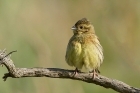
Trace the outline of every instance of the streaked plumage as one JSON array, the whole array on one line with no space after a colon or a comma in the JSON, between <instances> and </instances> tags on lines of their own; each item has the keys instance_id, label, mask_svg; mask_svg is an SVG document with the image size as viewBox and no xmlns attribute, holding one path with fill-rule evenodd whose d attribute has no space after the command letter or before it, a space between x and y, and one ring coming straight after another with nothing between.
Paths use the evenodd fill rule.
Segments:
<instances>
[{"instance_id":1,"label":"streaked plumage","mask_svg":"<svg viewBox=\"0 0 140 93\"><path fill-rule=\"evenodd\" d=\"M83 66L91 72L92 70L93 72L93 78L95 77L96 73L98 70L98 69L102 63L103 61L103 51L102 46L101 46L97 36L95 34L94 28L92 24L85 18L84 18L80 20L72 27L72 29L74 34L69 41L67 48L66 54L65 58L67 63L68 63L68 65L76 67L76 69L82 69Z\"/></svg>"}]
</instances>

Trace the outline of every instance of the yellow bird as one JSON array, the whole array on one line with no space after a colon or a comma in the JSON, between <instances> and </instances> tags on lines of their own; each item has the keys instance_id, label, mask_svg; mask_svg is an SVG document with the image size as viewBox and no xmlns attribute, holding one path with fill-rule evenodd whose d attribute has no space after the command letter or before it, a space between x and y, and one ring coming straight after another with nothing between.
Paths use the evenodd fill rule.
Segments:
<instances>
[{"instance_id":1,"label":"yellow bird","mask_svg":"<svg viewBox=\"0 0 140 93\"><path fill-rule=\"evenodd\" d=\"M68 43L65 57L66 61L68 64L68 65L76 67L74 75L77 74L78 71L82 69L83 65L86 69L88 69L89 72L93 72L93 78L94 80L95 76L98 76L99 71L98 69L103 62L104 57L103 54L103 49L100 43L98 38L95 33L95 31L93 25L85 18L83 18L77 22L76 23L71 29L72 29L74 34L69 41L69 43Z\"/></svg>"}]
</instances>

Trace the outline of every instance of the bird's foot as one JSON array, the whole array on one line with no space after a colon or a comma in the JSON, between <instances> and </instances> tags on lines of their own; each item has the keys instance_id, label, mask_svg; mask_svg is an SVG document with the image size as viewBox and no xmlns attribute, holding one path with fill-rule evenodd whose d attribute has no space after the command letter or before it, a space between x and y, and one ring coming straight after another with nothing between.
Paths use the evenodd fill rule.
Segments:
<instances>
[{"instance_id":1,"label":"bird's foot","mask_svg":"<svg viewBox=\"0 0 140 93\"><path fill-rule=\"evenodd\" d=\"M73 72L72 77L76 76L78 73L78 72L82 72L80 70L79 71L77 67L74 71L74 74Z\"/></svg>"},{"instance_id":2,"label":"bird's foot","mask_svg":"<svg viewBox=\"0 0 140 93\"><path fill-rule=\"evenodd\" d=\"M96 77L97 76L99 75L96 73L96 70L93 70L93 75L92 79L94 80Z\"/></svg>"}]
</instances>

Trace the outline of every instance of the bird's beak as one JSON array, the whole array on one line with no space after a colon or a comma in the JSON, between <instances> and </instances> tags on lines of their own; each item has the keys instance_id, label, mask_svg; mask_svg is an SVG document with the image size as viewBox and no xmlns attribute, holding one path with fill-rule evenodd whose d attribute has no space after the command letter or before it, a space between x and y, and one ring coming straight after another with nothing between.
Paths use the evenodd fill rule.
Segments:
<instances>
[{"instance_id":1,"label":"bird's beak","mask_svg":"<svg viewBox=\"0 0 140 93\"><path fill-rule=\"evenodd\" d=\"M74 26L70 29L74 30L78 29Z\"/></svg>"}]
</instances>

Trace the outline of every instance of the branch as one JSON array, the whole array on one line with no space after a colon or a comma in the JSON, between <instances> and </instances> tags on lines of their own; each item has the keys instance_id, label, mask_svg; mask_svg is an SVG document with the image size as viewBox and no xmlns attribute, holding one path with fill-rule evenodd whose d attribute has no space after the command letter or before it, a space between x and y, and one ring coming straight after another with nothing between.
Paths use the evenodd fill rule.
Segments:
<instances>
[{"instance_id":1,"label":"branch","mask_svg":"<svg viewBox=\"0 0 140 93\"><path fill-rule=\"evenodd\" d=\"M83 81L89 83L94 83L94 84L102 86L106 88L110 88L121 93L140 93L140 89L136 88L135 88L124 83L120 81L113 79L108 78L104 76L98 75L93 81L92 74L90 73L86 73L80 72L73 77L73 75L74 71L72 70L68 70L57 68L40 68L42 67L34 68L16 68L14 64L13 65L13 61L10 58L9 54L11 54L16 51L10 52L10 53L6 55L6 50L1 51L0 49L0 64L3 65L1 64L5 65L8 70L9 73L4 74L3 78L5 82L8 77L16 78L27 77L44 77L57 78L70 79Z\"/></svg>"}]
</instances>

